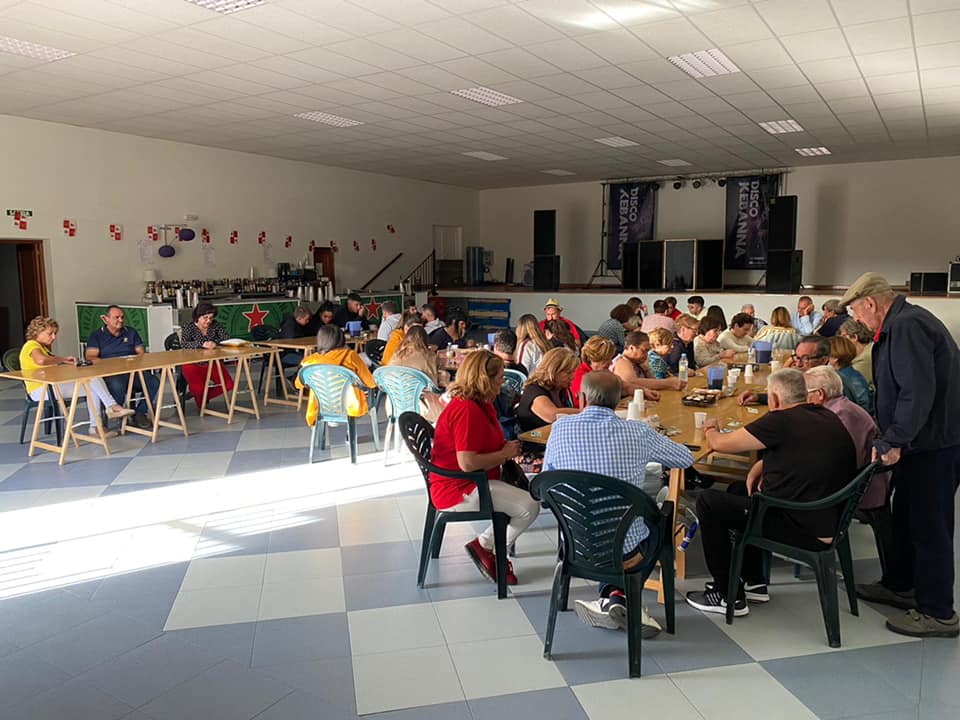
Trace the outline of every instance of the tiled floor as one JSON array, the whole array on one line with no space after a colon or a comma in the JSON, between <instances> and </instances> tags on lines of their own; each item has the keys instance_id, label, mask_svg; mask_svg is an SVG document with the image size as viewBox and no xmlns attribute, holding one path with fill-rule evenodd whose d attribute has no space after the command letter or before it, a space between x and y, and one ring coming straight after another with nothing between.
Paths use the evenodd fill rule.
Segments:
<instances>
[{"instance_id":1,"label":"tiled floor","mask_svg":"<svg viewBox=\"0 0 960 720\"><path fill-rule=\"evenodd\" d=\"M234 720L356 720L500 720L506 717L552 720L610 720L660 714L674 718L954 718L960 714L960 645L955 641L910 641L883 629L884 609L862 605L859 618L841 609L843 649L827 648L814 584L777 564L771 602L730 626L678 603L677 634L643 642L643 679L627 680L624 634L587 628L570 612L559 617L552 662L541 657L556 536L550 517L542 517L521 539L515 564L521 582L504 601L476 571L461 548L476 528L452 525L423 590L415 582L424 505L421 480L410 462L385 467L366 436L359 466L349 466L339 430L332 451L311 467L306 464L307 429L293 412L271 410L262 420L239 418L233 425L189 415L190 439L165 431L157 445L138 437L118 438L111 459L91 445L72 451L64 468L48 453L29 460L18 440L22 390L0 383L0 700L3 718L39 720ZM870 534L856 527L855 546L859 576L872 579L877 566ZM575 581L570 600L592 597L593 589ZM703 567L696 541L689 552L693 576ZM663 615L652 596L647 600L654 617ZM694 576L681 589L703 582Z\"/></svg>"}]
</instances>

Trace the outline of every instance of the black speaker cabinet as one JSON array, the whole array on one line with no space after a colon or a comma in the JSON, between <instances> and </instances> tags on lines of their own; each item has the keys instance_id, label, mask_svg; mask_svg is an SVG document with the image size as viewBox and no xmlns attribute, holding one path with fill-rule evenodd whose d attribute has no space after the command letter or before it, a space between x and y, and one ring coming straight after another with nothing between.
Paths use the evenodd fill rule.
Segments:
<instances>
[{"instance_id":1,"label":"black speaker cabinet","mask_svg":"<svg viewBox=\"0 0 960 720\"><path fill-rule=\"evenodd\" d=\"M556 252L556 210L536 210L534 213L534 256L553 256Z\"/></svg>"},{"instance_id":2,"label":"black speaker cabinet","mask_svg":"<svg viewBox=\"0 0 960 720\"><path fill-rule=\"evenodd\" d=\"M556 255L537 255L534 260L534 289L539 290L559 290L560 266L560 256Z\"/></svg>"},{"instance_id":3,"label":"black speaker cabinet","mask_svg":"<svg viewBox=\"0 0 960 720\"><path fill-rule=\"evenodd\" d=\"M800 290L802 283L802 268L803 250L770 250L767 257L766 288L767 292L795 293Z\"/></svg>"},{"instance_id":4,"label":"black speaker cabinet","mask_svg":"<svg viewBox=\"0 0 960 720\"><path fill-rule=\"evenodd\" d=\"M639 289L650 290L658 290L664 287L663 280L664 241L638 243L639 254L638 263L638 279Z\"/></svg>"},{"instance_id":5,"label":"black speaker cabinet","mask_svg":"<svg viewBox=\"0 0 960 720\"><path fill-rule=\"evenodd\" d=\"M512 285L514 282L515 262L514 258L506 258L504 285Z\"/></svg>"},{"instance_id":6,"label":"black speaker cabinet","mask_svg":"<svg viewBox=\"0 0 960 720\"><path fill-rule=\"evenodd\" d=\"M769 216L768 251L794 250L796 246L797 196L780 196L770 199Z\"/></svg>"},{"instance_id":7,"label":"black speaker cabinet","mask_svg":"<svg viewBox=\"0 0 960 720\"><path fill-rule=\"evenodd\" d=\"M724 239L698 239L696 249L695 280L694 290L722 290L724 281Z\"/></svg>"},{"instance_id":8,"label":"black speaker cabinet","mask_svg":"<svg viewBox=\"0 0 960 720\"><path fill-rule=\"evenodd\" d=\"M689 290L695 288L694 270L697 242L693 239L676 239L665 241L664 284L665 289L678 291Z\"/></svg>"},{"instance_id":9,"label":"black speaker cabinet","mask_svg":"<svg viewBox=\"0 0 960 720\"><path fill-rule=\"evenodd\" d=\"M622 266L621 271L622 285L623 289L630 290L636 290L640 288L639 281L639 254L638 243L624 243L622 247Z\"/></svg>"},{"instance_id":10,"label":"black speaker cabinet","mask_svg":"<svg viewBox=\"0 0 960 720\"><path fill-rule=\"evenodd\" d=\"M948 293L949 285L949 277L948 273L936 272L919 272L910 274L910 293L922 295L944 295Z\"/></svg>"}]
</instances>

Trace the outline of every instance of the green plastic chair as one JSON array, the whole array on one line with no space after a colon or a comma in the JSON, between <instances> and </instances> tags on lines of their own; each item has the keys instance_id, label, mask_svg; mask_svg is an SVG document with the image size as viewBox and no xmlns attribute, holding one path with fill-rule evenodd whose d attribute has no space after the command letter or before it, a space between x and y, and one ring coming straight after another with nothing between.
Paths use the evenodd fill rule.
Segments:
<instances>
[{"instance_id":1,"label":"green plastic chair","mask_svg":"<svg viewBox=\"0 0 960 720\"><path fill-rule=\"evenodd\" d=\"M854 576L853 563L848 531L855 512L879 463L871 463L861 470L853 480L840 490L820 500L812 502L789 501L768 496L763 493L754 493L744 532L733 533L733 551L729 578L726 617L726 624L733 624L734 606L738 590L745 548L749 545L764 551L786 557L809 567L814 571L829 647L836 648L841 646L838 595L836 575L836 562L838 555L852 615L859 616ZM831 544L822 551L806 550L768 539L763 534L764 517L771 508L793 511L822 510L842 506L839 521Z\"/></svg>"},{"instance_id":2,"label":"green plastic chair","mask_svg":"<svg viewBox=\"0 0 960 720\"><path fill-rule=\"evenodd\" d=\"M387 417L383 444L384 448L384 463L387 463L392 435L398 454L400 450L401 434L394 431L398 417L405 412L419 412L421 394L426 390L435 389L429 376L417 369L399 366L378 367L372 374L381 392L390 400L390 411Z\"/></svg>"},{"instance_id":3,"label":"green plastic chair","mask_svg":"<svg viewBox=\"0 0 960 720\"><path fill-rule=\"evenodd\" d=\"M520 371L509 369L504 369L504 384L511 388L517 396L519 398L523 391L524 384L527 380L527 376Z\"/></svg>"},{"instance_id":4,"label":"green plastic chair","mask_svg":"<svg viewBox=\"0 0 960 720\"><path fill-rule=\"evenodd\" d=\"M507 563L506 530L510 517L505 513L494 511L489 491L489 481L484 471L464 472L440 468L430 463L434 433L433 427L419 413L405 412L399 416L398 423L399 430L422 473L427 489L427 505L417 581L418 587L423 588L430 558L438 559L447 522L491 521L493 525L497 576L496 580L498 599L507 598ZM437 509L433 504L430 495L430 473L443 477L470 480L478 486L479 506L478 511L454 511Z\"/></svg>"},{"instance_id":5,"label":"green plastic chair","mask_svg":"<svg viewBox=\"0 0 960 720\"><path fill-rule=\"evenodd\" d=\"M357 457L357 437L356 418L347 414L347 393L351 393L355 387L366 393L368 397L369 416L372 424L375 449L380 451L379 433L376 408L378 399L377 388L370 389L363 385L356 373L344 367L337 365L316 364L301 368L299 375L300 381L313 392L318 402L318 415L311 432L308 462L313 463L314 448L319 444L320 449L326 449L327 423L346 423L351 462L355 465Z\"/></svg>"},{"instance_id":6,"label":"green plastic chair","mask_svg":"<svg viewBox=\"0 0 960 720\"><path fill-rule=\"evenodd\" d=\"M634 485L608 476L578 471L558 470L540 473L531 483L531 494L545 503L557 518L562 541L561 549L554 576L544 647L544 657L550 660L558 610L567 611L570 579L576 577L612 584L625 590L627 608L628 664L630 677L641 677L642 590L646 581L659 562L664 596L667 632L675 633L674 556L672 527L673 503L667 500L659 509L655 501ZM641 517L652 531L643 560L629 571L623 569L623 544L630 525Z\"/></svg>"}]
</instances>

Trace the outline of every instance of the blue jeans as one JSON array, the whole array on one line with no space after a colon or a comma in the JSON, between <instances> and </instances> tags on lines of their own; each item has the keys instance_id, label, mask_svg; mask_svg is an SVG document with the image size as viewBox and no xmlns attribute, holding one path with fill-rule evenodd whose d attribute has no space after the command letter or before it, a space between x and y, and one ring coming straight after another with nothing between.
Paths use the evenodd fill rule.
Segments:
<instances>
[{"instance_id":1,"label":"blue jeans","mask_svg":"<svg viewBox=\"0 0 960 720\"><path fill-rule=\"evenodd\" d=\"M124 405L130 375L114 375L103 379L111 395L119 405ZM141 386L139 375L134 375L133 392L140 391L150 398L151 402L155 404L160 381L157 376L151 373L143 372L146 389ZM146 415L147 411L146 401L141 399L135 409L135 413Z\"/></svg>"}]
</instances>

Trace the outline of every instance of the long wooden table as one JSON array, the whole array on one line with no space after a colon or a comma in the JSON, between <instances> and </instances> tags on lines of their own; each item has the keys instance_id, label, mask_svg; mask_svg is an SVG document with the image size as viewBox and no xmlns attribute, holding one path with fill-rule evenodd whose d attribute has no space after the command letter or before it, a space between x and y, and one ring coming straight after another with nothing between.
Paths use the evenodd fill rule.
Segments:
<instances>
[{"instance_id":1,"label":"long wooden table","mask_svg":"<svg viewBox=\"0 0 960 720\"><path fill-rule=\"evenodd\" d=\"M208 407L208 386L200 403L200 414L221 417L231 423L235 412L245 412L260 417L249 367L248 357L265 353L264 349L248 345L237 347L219 346L215 349L181 350L152 353L100 360L91 365L78 367L69 365L51 366L35 370L2 372L0 377L25 382L38 382L51 387L61 414L66 419L62 445L39 441L39 434L48 394L45 390L38 404L28 456L32 457L38 448L59 453L59 465L64 463L70 441L78 448L81 441L101 445L109 457L110 451L108 440L98 414L93 413L97 434L74 432L77 403L72 401L68 409L59 388L61 383L73 383L82 390L89 403L90 391L89 383L94 379L129 374L126 402L132 398L135 378L145 389L144 372L159 371L160 380L155 401L145 395L148 413L154 417L151 429L142 429L129 424L126 417L122 420L121 431L145 435L156 443L159 427L181 430L186 438L188 434L182 406L176 391L175 367L192 363L207 363L207 387L215 366L219 368L219 382L223 382L222 365L216 361L237 360L237 375L233 390L225 394L227 412L215 411ZM160 419L164 393L169 388L179 423ZM245 378L250 391L252 407L241 406L237 401L240 385Z\"/></svg>"},{"instance_id":2,"label":"long wooden table","mask_svg":"<svg viewBox=\"0 0 960 720\"><path fill-rule=\"evenodd\" d=\"M303 390L297 391L288 381L283 372L281 357L283 351L293 351L302 352L305 359L310 353L316 350L317 344L316 335L299 338L281 338L258 342L257 344L269 350L269 358L266 373L267 380L263 398L264 406L274 404L295 407L300 410L304 394ZM274 368L277 368L281 378L282 398L270 398L270 389ZM298 396L296 402L290 398L294 395Z\"/></svg>"}]
</instances>

